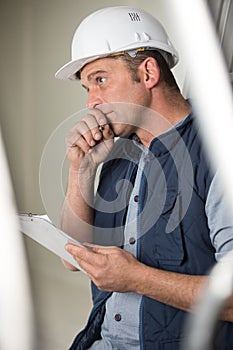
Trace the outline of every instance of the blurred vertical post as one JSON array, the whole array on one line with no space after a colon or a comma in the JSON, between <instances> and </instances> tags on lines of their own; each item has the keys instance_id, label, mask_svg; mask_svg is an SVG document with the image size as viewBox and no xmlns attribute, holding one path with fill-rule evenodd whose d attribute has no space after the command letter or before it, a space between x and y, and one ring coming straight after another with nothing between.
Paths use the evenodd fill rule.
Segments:
<instances>
[{"instance_id":1,"label":"blurred vertical post","mask_svg":"<svg viewBox=\"0 0 233 350\"><path fill-rule=\"evenodd\" d=\"M233 164L232 160L233 140L233 106L232 89L225 61L207 5L204 0L174 0L169 3L165 2L166 10L173 14L174 22L174 29L179 38L180 54L184 59L188 70L188 90L194 103L194 108L203 138L203 142L206 146L213 164L219 171L221 176L222 185L228 200L229 212L233 214ZM232 294L233 276L232 255L231 258L231 264L223 262L218 263L212 273L213 280L210 280L206 294L203 294L203 299L197 309L194 317L187 329L188 342L184 344L183 349L202 350L212 349L211 345L211 340L214 336L215 327L220 310L227 297Z\"/></svg>"},{"instance_id":2,"label":"blurred vertical post","mask_svg":"<svg viewBox=\"0 0 233 350\"><path fill-rule=\"evenodd\" d=\"M31 293L23 242L19 229L16 214L14 195L12 189L10 177L0 129L0 166L1 170L0 181L0 350L30 350L35 349L34 338L34 320Z\"/></svg>"},{"instance_id":3,"label":"blurred vertical post","mask_svg":"<svg viewBox=\"0 0 233 350\"><path fill-rule=\"evenodd\" d=\"M174 29L178 38L180 55L184 58L187 69L187 74L189 95L193 100L194 107L203 137L203 142L206 146L209 152L209 156L215 166L220 172L223 187L229 200L229 210L233 213L233 164L232 160L233 140L233 101L231 84L224 57L206 2L203 0L172 0L174 1L164 2L165 9L173 14L174 22Z\"/></svg>"}]
</instances>

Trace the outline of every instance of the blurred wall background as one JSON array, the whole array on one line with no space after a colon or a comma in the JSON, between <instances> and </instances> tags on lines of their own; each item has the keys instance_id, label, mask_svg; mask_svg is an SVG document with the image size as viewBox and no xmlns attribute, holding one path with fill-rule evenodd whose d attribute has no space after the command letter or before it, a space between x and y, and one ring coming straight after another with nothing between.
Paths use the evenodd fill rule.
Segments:
<instances>
[{"instance_id":1,"label":"blurred wall background","mask_svg":"<svg viewBox=\"0 0 233 350\"><path fill-rule=\"evenodd\" d=\"M79 110L85 108L86 94L78 83L57 81L54 77L54 72L70 59L70 47L72 36L78 23L87 15L95 10L105 6L128 5L141 7L153 14L164 24L174 45L179 49L175 33L175 24L171 13L164 10L164 5L171 0L140 1L132 0L125 1L103 0L9 0L0 2L0 40L1 44L0 65L0 121L13 184L18 211L22 212L45 213L45 209L41 197L39 183L39 171L40 161L45 145L51 134L62 121ZM73 273L66 270L58 258L36 243L25 237L25 243L31 279L32 291L36 314L37 336L38 350L62 350L67 349L75 335L84 325L91 307L91 301L88 277L81 273ZM185 79L185 68L181 59L174 72L181 89ZM54 198L55 209L59 211L61 203L57 203ZM54 151L54 157L58 156Z\"/></svg>"}]
</instances>

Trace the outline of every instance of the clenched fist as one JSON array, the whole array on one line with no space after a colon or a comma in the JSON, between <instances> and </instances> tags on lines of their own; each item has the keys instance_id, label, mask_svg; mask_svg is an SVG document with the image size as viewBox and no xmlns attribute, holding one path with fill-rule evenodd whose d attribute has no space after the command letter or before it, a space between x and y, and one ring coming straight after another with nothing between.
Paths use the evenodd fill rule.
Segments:
<instances>
[{"instance_id":1,"label":"clenched fist","mask_svg":"<svg viewBox=\"0 0 233 350\"><path fill-rule=\"evenodd\" d=\"M81 168L85 169L89 166L97 166L107 157L113 146L114 133L113 132L104 113L97 109L92 109L88 114L71 129L66 138L67 154L70 164L71 168L78 170Z\"/></svg>"}]
</instances>

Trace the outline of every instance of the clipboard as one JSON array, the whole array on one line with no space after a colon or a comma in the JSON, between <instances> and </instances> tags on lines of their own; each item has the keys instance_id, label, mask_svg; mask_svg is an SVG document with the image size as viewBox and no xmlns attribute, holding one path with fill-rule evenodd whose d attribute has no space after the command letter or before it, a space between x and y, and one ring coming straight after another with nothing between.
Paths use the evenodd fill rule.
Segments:
<instances>
[{"instance_id":1,"label":"clipboard","mask_svg":"<svg viewBox=\"0 0 233 350\"><path fill-rule=\"evenodd\" d=\"M74 258L66 251L65 246L69 242L76 245L84 247L81 243L70 236L55 226L51 221L47 215L38 215L29 213L27 214L18 214L19 221L20 225L20 231L55 254L57 255L85 273L83 269L82 270Z\"/></svg>"}]
</instances>

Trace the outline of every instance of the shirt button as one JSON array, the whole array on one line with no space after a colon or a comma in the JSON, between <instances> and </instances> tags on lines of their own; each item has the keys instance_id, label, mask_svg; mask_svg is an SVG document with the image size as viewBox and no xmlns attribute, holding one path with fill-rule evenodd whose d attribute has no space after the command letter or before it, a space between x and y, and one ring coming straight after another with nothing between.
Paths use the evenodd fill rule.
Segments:
<instances>
[{"instance_id":1,"label":"shirt button","mask_svg":"<svg viewBox=\"0 0 233 350\"><path fill-rule=\"evenodd\" d=\"M136 241L137 240L133 237L129 238L129 243L132 245L134 245Z\"/></svg>"},{"instance_id":2,"label":"shirt button","mask_svg":"<svg viewBox=\"0 0 233 350\"><path fill-rule=\"evenodd\" d=\"M134 196L134 201L137 202L139 201L139 196L137 195Z\"/></svg>"},{"instance_id":3,"label":"shirt button","mask_svg":"<svg viewBox=\"0 0 233 350\"><path fill-rule=\"evenodd\" d=\"M118 322L121 321L121 315L120 314L116 314L114 318L116 319L114 320Z\"/></svg>"}]
</instances>

